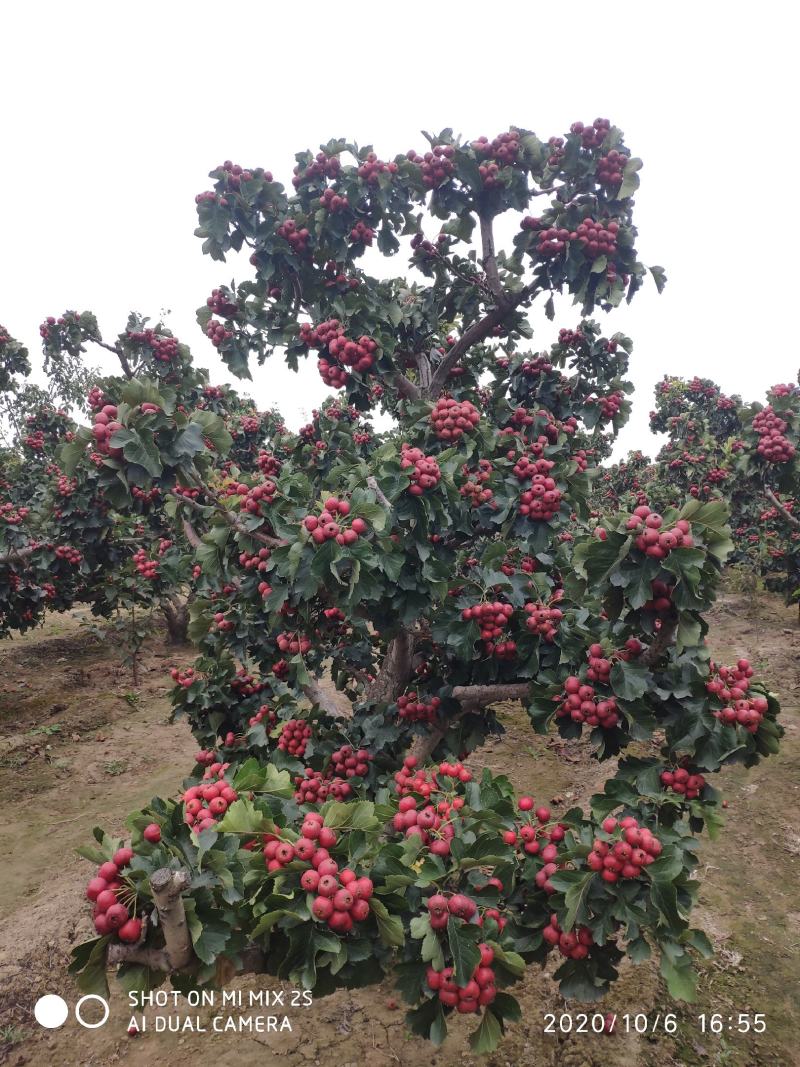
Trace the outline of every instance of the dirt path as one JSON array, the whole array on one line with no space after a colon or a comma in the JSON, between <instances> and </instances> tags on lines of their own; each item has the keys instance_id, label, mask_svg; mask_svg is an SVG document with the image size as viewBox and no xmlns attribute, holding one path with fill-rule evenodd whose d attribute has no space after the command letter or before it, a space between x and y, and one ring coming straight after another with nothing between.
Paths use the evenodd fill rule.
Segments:
<instances>
[{"instance_id":1,"label":"dirt path","mask_svg":"<svg viewBox=\"0 0 800 1067\"><path fill-rule=\"evenodd\" d=\"M187 771L195 746L185 724L167 725L168 668L190 657L154 643L145 653L139 697L131 691L129 673L116 665L116 651L82 633L77 619L65 615L49 621L46 628L0 648L0 763L5 780L0 899L0 1062L35 1067L121 1064L142 1067L163 1058L173 1067L193 1067L200 1058L243 1067L337 1063L338 1067L433 1064L438 1067L476 1064L465 1041L473 1022L456 1019L446 1046L438 1052L408 1034L390 988L338 993L306 1008L286 1007L291 1033L214 1033L210 1007L187 1013L195 1028L178 1034L126 1035L130 1011L120 990L113 991L109 1024L97 1030L82 1029L71 1017L61 1030L43 1031L31 1017L32 1004L45 992L60 993L73 1005L79 996L65 972L70 946L90 935L89 911L81 903L88 865L73 854L97 823L121 833L127 813L154 795L173 791ZM794 1049L800 1013L796 996L800 966L800 895L797 890L800 847L800 724L798 717L800 638L792 613L770 598L754 606L726 597L713 613L710 639L715 655L726 662L748 652L782 697L787 735L782 754L751 771L730 770L723 782L729 802L728 825L717 842L702 842L703 886L696 921L713 939L718 954L703 967L699 1003L680 1008L668 999L654 964L627 967L601 1009L622 1013L678 1011L678 1032L671 1037L545 1035L545 1013L566 1010L547 974L532 969L514 991L523 1004L523 1021L510 1026L505 1041L487 1062L493 1067L691 1067L709 1065L784 1067L800 1062ZM584 760L583 746L534 736L519 708L508 706L501 712L509 733L479 754L478 759L542 801L561 796L566 807L599 789L608 772ZM697 1016L720 1012L725 1028L743 1012L765 1012L768 1027L764 1035L700 1034ZM250 978L233 983L241 993L282 987ZM150 1028L159 1012L156 1008L147 1012Z\"/></svg>"}]
</instances>

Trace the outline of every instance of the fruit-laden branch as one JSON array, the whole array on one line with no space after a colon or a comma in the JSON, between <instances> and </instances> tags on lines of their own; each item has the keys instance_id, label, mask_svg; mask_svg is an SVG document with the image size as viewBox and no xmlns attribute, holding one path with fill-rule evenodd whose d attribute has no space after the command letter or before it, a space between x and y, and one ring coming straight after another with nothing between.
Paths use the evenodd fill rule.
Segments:
<instances>
[{"instance_id":1,"label":"fruit-laden branch","mask_svg":"<svg viewBox=\"0 0 800 1067\"><path fill-rule=\"evenodd\" d=\"M641 662L646 666L651 666L655 664L669 648L673 643L677 630L678 623L677 619L666 622L663 622L655 638L641 658Z\"/></svg>"},{"instance_id":2,"label":"fruit-laden branch","mask_svg":"<svg viewBox=\"0 0 800 1067\"><path fill-rule=\"evenodd\" d=\"M445 723L432 729L429 733L419 736L409 752L423 763L429 758L452 725L468 714L497 702L511 700L525 700L530 690L530 683L510 683L506 684L464 686L453 687L452 696L462 704L461 710L454 715L449 716Z\"/></svg>"},{"instance_id":3,"label":"fruit-laden branch","mask_svg":"<svg viewBox=\"0 0 800 1067\"><path fill-rule=\"evenodd\" d=\"M169 973L189 969L196 961L181 894L187 889L190 881L188 872L163 868L155 871L150 880L154 901L165 943L163 949L149 948L139 945L111 944L108 951L108 963L113 964L126 962L143 964L155 970Z\"/></svg>"},{"instance_id":4,"label":"fruit-laden branch","mask_svg":"<svg viewBox=\"0 0 800 1067\"><path fill-rule=\"evenodd\" d=\"M508 298L500 305L494 308L483 317L471 325L453 346L439 365L432 379L429 394L435 396L443 388L450 370L467 351L470 347L482 341L490 335L495 326L499 325L507 315L533 294L537 283L533 282Z\"/></svg>"},{"instance_id":5,"label":"fruit-laden branch","mask_svg":"<svg viewBox=\"0 0 800 1067\"><path fill-rule=\"evenodd\" d=\"M765 487L764 491L767 497L789 523L796 528L800 528L800 520L789 512L770 487Z\"/></svg>"},{"instance_id":6,"label":"fruit-laden branch","mask_svg":"<svg viewBox=\"0 0 800 1067\"><path fill-rule=\"evenodd\" d=\"M216 495L204 485L198 483L198 488L202 488L215 502L211 505L202 505L189 497L183 496L178 497L180 504L184 504L204 514L206 507L212 506L230 526L238 532L244 535L271 547L283 547L287 542L260 532L256 530L249 530L239 522L233 514L224 506Z\"/></svg>"}]
</instances>

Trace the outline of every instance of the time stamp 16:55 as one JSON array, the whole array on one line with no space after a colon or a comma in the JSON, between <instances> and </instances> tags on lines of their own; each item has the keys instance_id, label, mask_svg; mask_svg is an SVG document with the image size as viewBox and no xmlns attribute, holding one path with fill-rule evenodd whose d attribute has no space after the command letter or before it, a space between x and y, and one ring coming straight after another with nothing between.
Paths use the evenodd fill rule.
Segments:
<instances>
[{"instance_id":1,"label":"time stamp 16:55","mask_svg":"<svg viewBox=\"0 0 800 1067\"><path fill-rule=\"evenodd\" d=\"M544 1033L596 1033L611 1032L634 1033L642 1035L673 1034L677 1032L679 1019L676 1013L603 1013L599 1012L581 1013L545 1013L544 1018ZM724 1013L701 1013L695 1016L695 1024L700 1034L743 1034L750 1033L761 1034L766 1031L766 1013L741 1012L728 1015Z\"/></svg>"}]
</instances>

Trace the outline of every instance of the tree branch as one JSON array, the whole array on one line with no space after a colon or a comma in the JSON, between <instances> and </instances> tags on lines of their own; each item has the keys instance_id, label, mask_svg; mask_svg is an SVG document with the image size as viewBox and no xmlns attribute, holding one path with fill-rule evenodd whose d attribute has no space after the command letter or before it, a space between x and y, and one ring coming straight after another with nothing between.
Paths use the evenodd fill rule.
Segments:
<instances>
[{"instance_id":1,"label":"tree branch","mask_svg":"<svg viewBox=\"0 0 800 1067\"><path fill-rule=\"evenodd\" d=\"M536 283L532 282L513 295L501 306L495 307L482 318L471 325L462 335L445 356L434 374L428 393L434 397L443 388L450 370L469 348L485 339L504 318L534 292Z\"/></svg>"},{"instance_id":2,"label":"tree branch","mask_svg":"<svg viewBox=\"0 0 800 1067\"><path fill-rule=\"evenodd\" d=\"M796 528L800 528L800 520L790 512L786 508L779 499L771 488L764 486L764 492L767 497L789 523Z\"/></svg>"},{"instance_id":3,"label":"tree branch","mask_svg":"<svg viewBox=\"0 0 800 1067\"><path fill-rule=\"evenodd\" d=\"M5 554L0 556L0 565L24 560L30 556L36 551L38 546L28 546L21 549L11 549Z\"/></svg>"},{"instance_id":4,"label":"tree branch","mask_svg":"<svg viewBox=\"0 0 800 1067\"><path fill-rule=\"evenodd\" d=\"M189 519L184 518L182 524L184 534L192 547L196 549L202 545L202 541L200 537L197 533Z\"/></svg>"},{"instance_id":5,"label":"tree branch","mask_svg":"<svg viewBox=\"0 0 800 1067\"><path fill-rule=\"evenodd\" d=\"M395 370L392 374L391 379L400 393L405 399L416 400L420 398L420 390L414 383L398 370Z\"/></svg>"},{"instance_id":6,"label":"tree branch","mask_svg":"<svg viewBox=\"0 0 800 1067\"><path fill-rule=\"evenodd\" d=\"M484 707L496 702L503 701L523 700L530 692L530 683L509 683L507 684L475 685L471 686L455 686L452 692L453 698L474 707Z\"/></svg>"},{"instance_id":7,"label":"tree branch","mask_svg":"<svg viewBox=\"0 0 800 1067\"><path fill-rule=\"evenodd\" d=\"M302 688L303 693L312 704L318 706L327 714L334 718L341 719L348 717L347 713L340 706L332 697L325 693L319 684L316 680L313 680Z\"/></svg>"},{"instance_id":8,"label":"tree branch","mask_svg":"<svg viewBox=\"0 0 800 1067\"><path fill-rule=\"evenodd\" d=\"M122 368L123 372L128 379L133 379L133 372L124 353L115 345L111 345L105 342L93 335L87 335L88 339L99 346L116 355Z\"/></svg>"},{"instance_id":9,"label":"tree branch","mask_svg":"<svg viewBox=\"0 0 800 1067\"><path fill-rule=\"evenodd\" d=\"M492 292L497 299L500 305L504 304L506 299L499 276L495 255L492 219L479 214L481 240L482 244L482 261L488 284Z\"/></svg>"},{"instance_id":10,"label":"tree branch","mask_svg":"<svg viewBox=\"0 0 800 1067\"><path fill-rule=\"evenodd\" d=\"M671 646L674 640L678 626L677 619L663 621L658 633L640 660L645 666L653 666Z\"/></svg>"},{"instance_id":11,"label":"tree branch","mask_svg":"<svg viewBox=\"0 0 800 1067\"><path fill-rule=\"evenodd\" d=\"M176 494L179 503L188 505L192 508L201 512L205 515L205 508L210 507L214 508L227 523L238 532L271 547L281 547L288 543L279 539L262 533L258 531L252 531L241 525L234 515L222 504L220 498L207 487L201 484L200 486L214 501L214 505L203 505L189 497L180 494Z\"/></svg>"},{"instance_id":12,"label":"tree branch","mask_svg":"<svg viewBox=\"0 0 800 1067\"><path fill-rule=\"evenodd\" d=\"M391 503L381 490L376 478L371 475L366 478L367 485L375 494L378 501L391 512L392 508Z\"/></svg>"},{"instance_id":13,"label":"tree branch","mask_svg":"<svg viewBox=\"0 0 800 1067\"><path fill-rule=\"evenodd\" d=\"M154 901L165 942L164 949L149 949L141 945L114 944L109 947L107 960L110 964L128 962L144 963L152 968L168 973L188 969L197 962L190 936L181 894L188 887L190 880L188 872L184 870L177 871L161 868L152 875L150 881Z\"/></svg>"}]
</instances>

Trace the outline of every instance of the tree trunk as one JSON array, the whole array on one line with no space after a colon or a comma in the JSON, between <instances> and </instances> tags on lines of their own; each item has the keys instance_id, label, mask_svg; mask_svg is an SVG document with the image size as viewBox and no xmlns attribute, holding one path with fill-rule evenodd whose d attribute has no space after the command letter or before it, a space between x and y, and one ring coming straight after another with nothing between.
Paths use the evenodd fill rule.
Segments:
<instances>
[{"instance_id":1,"label":"tree trunk","mask_svg":"<svg viewBox=\"0 0 800 1067\"><path fill-rule=\"evenodd\" d=\"M385 657L375 679L367 688L366 697L371 703L393 703L403 693L411 676L413 643L410 633L404 628L391 640Z\"/></svg>"},{"instance_id":2,"label":"tree trunk","mask_svg":"<svg viewBox=\"0 0 800 1067\"><path fill-rule=\"evenodd\" d=\"M109 964L129 962L143 964L153 969L168 973L189 969L196 961L181 894L189 885L189 874L184 870L176 871L163 868L155 871L150 880L153 897L165 942L164 949L148 948L142 945L113 944L109 947L107 960Z\"/></svg>"},{"instance_id":3,"label":"tree trunk","mask_svg":"<svg viewBox=\"0 0 800 1067\"><path fill-rule=\"evenodd\" d=\"M181 602L177 597L167 602L163 602L161 607L167 626L169 644L179 645L188 643L189 607L188 601Z\"/></svg>"}]
</instances>

